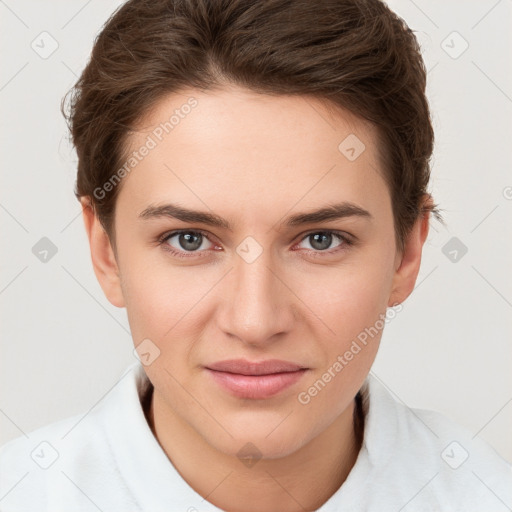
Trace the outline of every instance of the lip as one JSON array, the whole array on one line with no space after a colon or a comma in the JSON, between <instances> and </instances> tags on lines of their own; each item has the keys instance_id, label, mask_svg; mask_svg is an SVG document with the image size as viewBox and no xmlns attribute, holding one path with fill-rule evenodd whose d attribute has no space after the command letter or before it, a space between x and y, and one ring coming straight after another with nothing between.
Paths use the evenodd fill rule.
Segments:
<instances>
[{"instance_id":1,"label":"lip","mask_svg":"<svg viewBox=\"0 0 512 512\"><path fill-rule=\"evenodd\" d=\"M206 371L210 374L216 383L236 397L250 399L262 399L269 398L278 394L299 381L308 368L289 362L275 359L253 362L241 359L216 362L205 367Z\"/></svg>"}]
</instances>

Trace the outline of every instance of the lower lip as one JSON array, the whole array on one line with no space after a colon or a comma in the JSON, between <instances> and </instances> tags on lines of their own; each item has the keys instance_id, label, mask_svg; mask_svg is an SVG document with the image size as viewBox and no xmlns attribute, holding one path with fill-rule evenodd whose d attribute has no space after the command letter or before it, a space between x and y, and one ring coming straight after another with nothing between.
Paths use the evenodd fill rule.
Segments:
<instances>
[{"instance_id":1,"label":"lower lip","mask_svg":"<svg viewBox=\"0 0 512 512\"><path fill-rule=\"evenodd\" d=\"M263 375L250 376L206 369L217 383L236 397L250 399L265 399L276 395L298 382L306 371L305 369L297 371Z\"/></svg>"}]
</instances>

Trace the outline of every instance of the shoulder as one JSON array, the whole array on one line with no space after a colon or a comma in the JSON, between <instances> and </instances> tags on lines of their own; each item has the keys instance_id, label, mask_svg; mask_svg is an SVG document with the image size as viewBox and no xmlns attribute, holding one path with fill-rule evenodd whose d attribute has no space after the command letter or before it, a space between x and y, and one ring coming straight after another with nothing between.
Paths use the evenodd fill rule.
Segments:
<instances>
[{"instance_id":1,"label":"shoulder","mask_svg":"<svg viewBox=\"0 0 512 512\"><path fill-rule=\"evenodd\" d=\"M59 480L66 471L67 467L65 455L71 452L79 452L87 448L87 431L91 432L91 421L85 430L80 428L80 440L72 445L66 442L66 436L80 420L82 416L76 415L44 426L8 442L0 448L0 493L2 510L29 510L34 503L38 503L38 510L47 510L48 502L48 490L53 481Z\"/></svg>"},{"instance_id":2,"label":"shoulder","mask_svg":"<svg viewBox=\"0 0 512 512\"><path fill-rule=\"evenodd\" d=\"M416 431L421 428L415 418L431 428L432 434L429 440L422 446L431 446L432 457L429 461L432 468L437 471L431 482L431 492L439 496L450 497L460 510L479 510L483 508L489 511L508 510L512 505L512 465L503 458L488 444L469 430L436 412L417 409L411 409L408 413L411 423L415 422L415 428L411 426L411 431ZM421 444L415 450L418 455L423 452Z\"/></svg>"},{"instance_id":3,"label":"shoulder","mask_svg":"<svg viewBox=\"0 0 512 512\"><path fill-rule=\"evenodd\" d=\"M58 511L66 509L66 502L75 506L74 510L95 510L88 498L96 495L105 500L105 489L120 490L129 502L129 489L122 489L123 484L116 467L116 461L111 448L117 430L123 425L116 425L116 418L135 416L140 403L137 403L135 376L129 376L131 367L121 377L115 387L90 410L44 426L8 442L0 448L0 509L4 512L27 510L34 511ZM109 510L120 510L116 505Z\"/></svg>"},{"instance_id":4,"label":"shoulder","mask_svg":"<svg viewBox=\"0 0 512 512\"><path fill-rule=\"evenodd\" d=\"M370 381L369 448L378 467L386 468L386 475L376 469L375 476L390 485L398 488L405 506L407 495L411 501L409 510L423 510L422 506L438 506L440 510L473 510L500 511L512 506L512 465L506 461L490 446L467 429L437 412L408 407L380 382L374 378ZM385 432L384 437L376 432L379 428Z\"/></svg>"}]
</instances>

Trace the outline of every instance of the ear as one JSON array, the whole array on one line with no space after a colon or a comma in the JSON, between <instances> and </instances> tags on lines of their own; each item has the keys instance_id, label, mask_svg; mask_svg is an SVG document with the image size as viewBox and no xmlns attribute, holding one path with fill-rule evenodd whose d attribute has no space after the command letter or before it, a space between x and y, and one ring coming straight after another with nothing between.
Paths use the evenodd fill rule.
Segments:
<instances>
[{"instance_id":1,"label":"ear","mask_svg":"<svg viewBox=\"0 0 512 512\"><path fill-rule=\"evenodd\" d=\"M419 271L421 262L422 250L429 231L430 210L420 215L410 232L405 243L404 249L401 253L397 255L397 267L393 278L392 289L388 303L389 307L402 303L413 291ZM427 195L422 204L430 207L433 203L431 195Z\"/></svg>"},{"instance_id":2,"label":"ear","mask_svg":"<svg viewBox=\"0 0 512 512\"><path fill-rule=\"evenodd\" d=\"M91 203L90 198L84 196L80 201L82 205L82 213L86 231L89 240L91 256L94 272L103 291L108 300L116 307L124 307L125 303L122 291L119 269L112 246L106 232L97 217Z\"/></svg>"}]
</instances>

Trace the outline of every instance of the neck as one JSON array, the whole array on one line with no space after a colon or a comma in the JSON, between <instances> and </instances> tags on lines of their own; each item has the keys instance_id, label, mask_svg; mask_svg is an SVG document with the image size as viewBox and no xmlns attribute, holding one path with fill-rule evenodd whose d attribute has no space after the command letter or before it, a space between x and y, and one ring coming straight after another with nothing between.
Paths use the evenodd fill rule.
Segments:
<instances>
[{"instance_id":1,"label":"neck","mask_svg":"<svg viewBox=\"0 0 512 512\"><path fill-rule=\"evenodd\" d=\"M252 466L245 467L238 458L226 454L216 449L204 440L198 433L169 410L157 393L152 392L147 417L154 435L178 472L194 490L218 508L235 512L254 512L264 510L286 512L300 512L317 509L335 493L345 480L355 463L362 443L364 419L359 395L330 426L296 452L278 459L262 459Z\"/></svg>"}]
</instances>

